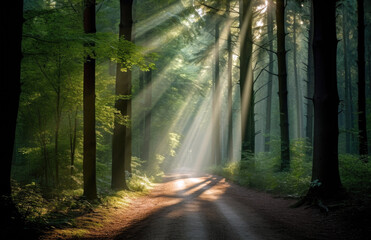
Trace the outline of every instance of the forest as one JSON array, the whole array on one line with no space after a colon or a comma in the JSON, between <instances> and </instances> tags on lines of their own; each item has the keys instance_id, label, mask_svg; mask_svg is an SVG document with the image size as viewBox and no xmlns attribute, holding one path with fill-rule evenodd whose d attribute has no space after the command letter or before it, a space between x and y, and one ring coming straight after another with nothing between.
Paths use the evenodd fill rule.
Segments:
<instances>
[{"instance_id":1,"label":"forest","mask_svg":"<svg viewBox=\"0 0 371 240\"><path fill-rule=\"evenodd\" d=\"M1 100L3 124L2 165L0 170L1 239L72 239L369 239L371 219L371 23L371 1L366 0L14 0L6 1L1 16L3 27Z\"/></svg>"}]
</instances>

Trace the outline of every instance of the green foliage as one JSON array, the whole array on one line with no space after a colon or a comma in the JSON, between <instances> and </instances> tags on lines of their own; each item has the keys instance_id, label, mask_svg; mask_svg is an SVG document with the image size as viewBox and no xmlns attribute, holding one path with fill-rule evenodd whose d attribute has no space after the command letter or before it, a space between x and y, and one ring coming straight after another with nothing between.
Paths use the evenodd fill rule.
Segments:
<instances>
[{"instance_id":1,"label":"green foliage","mask_svg":"<svg viewBox=\"0 0 371 240\"><path fill-rule=\"evenodd\" d=\"M339 157L339 168L342 182L344 187L350 192L357 194L365 195L371 198L371 166L369 163L365 163L359 159L358 155L341 154Z\"/></svg>"},{"instance_id":2,"label":"green foliage","mask_svg":"<svg viewBox=\"0 0 371 240\"><path fill-rule=\"evenodd\" d=\"M255 155L247 154L241 162L237 162L229 163L222 167L217 168L216 173L239 184L261 190L283 195L288 195L297 197L305 193L309 186L311 177L311 163L305 155L307 148L304 140L298 140L293 142L291 147L292 155L291 170L288 172L282 172L278 171L280 163L279 154L276 150L270 153L260 153Z\"/></svg>"}]
</instances>

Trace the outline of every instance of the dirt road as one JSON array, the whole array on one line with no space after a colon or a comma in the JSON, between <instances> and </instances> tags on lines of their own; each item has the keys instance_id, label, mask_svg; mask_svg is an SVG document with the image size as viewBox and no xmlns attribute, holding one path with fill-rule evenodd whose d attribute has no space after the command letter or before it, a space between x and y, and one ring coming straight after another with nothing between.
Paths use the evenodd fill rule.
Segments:
<instances>
[{"instance_id":1,"label":"dirt road","mask_svg":"<svg viewBox=\"0 0 371 240\"><path fill-rule=\"evenodd\" d=\"M284 240L296 239L300 240L313 239L364 239L354 235L350 235L349 229L343 223L339 223L337 215L325 216L316 209L307 209L303 208L293 209L288 207L297 200L290 200L274 197L268 194L247 189L227 182L222 178L211 175L179 174L167 175L163 183L157 185L148 196L141 197L132 202L129 208L122 210L118 209L112 220L104 227L85 235L84 239L215 239L247 239L251 240L260 239Z\"/></svg>"}]
</instances>

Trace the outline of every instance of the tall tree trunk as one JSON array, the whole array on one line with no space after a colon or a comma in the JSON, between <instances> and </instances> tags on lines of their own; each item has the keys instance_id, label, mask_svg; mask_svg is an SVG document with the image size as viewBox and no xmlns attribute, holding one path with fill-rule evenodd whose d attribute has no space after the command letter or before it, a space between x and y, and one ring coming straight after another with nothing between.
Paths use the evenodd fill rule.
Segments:
<instances>
[{"instance_id":1,"label":"tall tree trunk","mask_svg":"<svg viewBox=\"0 0 371 240\"><path fill-rule=\"evenodd\" d=\"M95 111L95 61L94 57L90 55L86 57L84 64L83 97L84 132L83 149L83 169L84 191L84 195L88 200L97 199L96 178L96 152ZM84 0L84 32L87 34L92 34L96 33L95 8L95 0ZM94 43L87 43L88 46L93 46Z\"/></svg>"},{"instance_id":2,"label":"tall tree trunk","mask_svg":"<svg viewBox=\"0 0 371 240\"><path fill-rule=\"evenodd\" d=\"M10 182L12 161L17 119L18 116L19 100L21 92L21 83L20 79L22 54L21 49L22 30L23 20L23 0L14 0L4 6L8 14L3 14L2 19L4 22L9 21L9 16L11 16L11 24L4 24L6 33L4 37L5 41L2 46L2 55L6 61L1 64L1 68L4 73L10 73L11 78L6 80L1 80L2 98L2 109L7 115L5 119L6 123L2 124L2 132L6 138L2 145L1 155L3 160L2 162L0 178L0 196L10 196L11 192L11 186Z\"/></svg>"},{"instance_id":3,"label":"tall tree trunk","mask_svg":"<svg viewBox=\"0 0 371 240\"><path fill-rule=\"evenodd\" d=\"M227 114L228 118L227 123L228 128L227 141L227 157L230 163L233 159L233 110L232 112L233 102L232 98L233 90L233 82L232 84L233 78L232 70L233 65L232 60L233 62L232 40L231 26L229 26L228 37L227 41L228 61L228 67L227 92L228 90L227 97ZM230 8L230 3L228 0L227 9L228 17L230 18L231 17ZM232 23L232 19L228 19L228 24Z\"/></svg>"},{"instance_id":4,"label":"tall tree trunk","mask_svg":"<svg viewBox=\"0 0 371 240\"><path fill-rule=\"evenodd\" d=\"M255 149L254 109L253 94L253 81L252 58L253 45L252 22L252 2L248 0L241 0L240 3L240 50L240 86L241 108L241 135L242 145L241 152L242 156L241 157L245 158L244 154L249 153L254 153Z\"/></svg>"},{"instance_id":5,"label":"tall tree trunk","mask_svg":"<svg viewBox=\"0 0 371 240\"><path fill-rule=\"evenodd\" d=\"M143 151L143 159L145 162L145 167L148 171L151 166L150 157L151 141L150 143L151 136L151 132L152 110L152 72L151 70L149 71L144 73L144 88L143 88L145 92L144 101L144 130Z\"/></svg>"},{"instance_id":6,"label":"tall tree trunk","mask_svg":"<svg viewBox=\"0 0 371 240\"><path fill-rule=\"evenodd\" d=\"M70 152L70 172L72 176L74 172L75 155L76 149L77 130L77 117L78 109L77 107L73 116L73 125L72 122L72 118L71 114L68 115L69 121L69 134Z\"/></svg>"},{"instance_id":7,"label":"tall tree trunk","mask_svg":"<svg viewBox=\"0 0 371 240\"><path fill-rule=\"evenodd\" d=\"M271 132L272 102L273 77L273 75L269 73L268 77L267 92L266 114L265 136L265 144L264 148L265 152L269 152L270 150L270 138ZM268 68L270 73L273 73L274 69L273 60L274 62L273 49L273 31L274 27L273 16L273 2L274 1L270 0L268 1L267 12L267 26L268 30L269 50L269 64Z\"/></svg>"},{"instance_id":8,"label":"tall tree trunk","mask_svg":"<svg viewBox=\"0 0 371 240\"><path fill-rule=\"evenodd\" d=\"M131 171L130 167L131 165L131 126L125 126L116 119L115 122L112 147L112 178L111 187L114 189L127 189L125 174L125 171ZM121 64L117 63L116 80L116 96L126 96L130 99L117 99L115 106L122 118L126 117L129 121L130 125L131 113L131 73L130 69L125 72L121 71ZM126 40L131 41L132 29L133 22L132 15L132 10L133 0L120 0L120 16L119 35L123 40L124 36Z\"/></svg>"},{"instance_id":9,"label":"tall tree trunk","mask_svg":"<svg viewBox=\"0 0 371 240\"><path fill-rule=\"evenodd\" d=\"M277 0L276 5L277 36L277 51L278 69L279 91L279 103L280 119L281 141L281 171L285 171L289 170L290 166L290 152L289 129L288 104L287 99L288 92L287 87L287 77L286 54L285 39L286 35L285 30L285 5L284 0Z\"/></svg>"},{"instance_id":10,"label":"tall tree trunk","mask_svg":"<svg viewBox=\"0 0 371 240\"><path fill-rule=\"evenodd\" d=\"M297 127L296 132L297 132L296 136L299 138L303 137L302 136L301 132L302 130L302 123L301 114L302 109L301 102L301 95L300 93L301 89L299 86L299 80L297 64L297 32L296 34L297 28L297 17L294 9L293 24L293 51L294 75L295 85L296 93L295 91L296 103L296 109Z\"/></svg>"},{"instance_id":11,"label":"tall tree trunk","mask_svg":"<svg viewBox=\"0 0 371 240\"><path fill-rule=\"evenodd\" d=\"M352 136L351 129L353 128L352 117L351 117L353 113L351 108L352 104L350 100L351 87L351 83L350 70L348 58L348 43L349 39L348 32L346 25L347 18L346 14L345 7L343 7L343 19L342 23L343 31L343 49L344 55L343 53L344 59L343 58L344 66L344 72L345 92L344 96L345 108L345 140L346 148L345 146L346 153L350 153L352 152L351 147L352 149Z\"/></svg>"},{"instance_id":12,"label":"tall tree trunk","mask_svg":"<svg viewBox=\"0 0 371 240\"><path fill-rule=\"evenodd\" d=\"M61 96L60 77L61 76L58 76L58 80L56 92L57 93L56 106L56 119L55 138L55 147L54 151L55 163L55 181L57 187L59 184L59 135L61 119L62 114L61 113L61 106L60 102Z\"/></svg>"},{"instance_id":13,"label":"tall tree trunk","mask_svg":"<svg viewBox=\"0 0 371 240\"><path fill-rule=\"evenodd\" d=\"M313 12L313 5L311 1L310 4L310 21L308 35L308 52L307 73L307 99L308 97L307 106L307 116L306 135L308 142L311 147L313 144L313 101L312 101L314 93L314 82L313 49L313 33L314 29L313 27L314 23Z\"/></svg>"},{"instance_id":14,"label":"tall tree trunk","mask_svg":"<svg viewBox=\"0 0 371 240\"><path fill-rule=\"evenodd\" d=\"M4 121L1 125L1 132L6 140L2 142L1 151L2 158L0 172L0 209L1 215L0 219L3 224L1 229L5 230L0 233L0 237L7 238L6 231L11 230L8 226L17 230L17 226L12 226L19 217L17 209L14 204L11 197L11 171L15 142L17 120L21 89L21 69L22 53L21 48L23 17L23 0L5 1L2 6L3 10L3 14L1 14L1 22L3 22L3 29L4 33L2 37L2 56L4 60L1 65L1 72L6 74L7 78L1 80L1 109L7 115L2 117Z\"/></svg>"},{"instance_id":15,"label":"tall tree trunk","mask_svg":"<svg viewBox=\"0 0 371 240\"><path fill-rule=\"evenodd\" d=\"M364 11L364 0L357 0L358 24L358 127L359 131L358 135L359 141L359 154L361 160L367 162L368 158L368 142L367 137L366 114L366 92L365 69L365 34Z\"/></svg>"},{"instance_id":16,"label":"tall tree trunk","mask_svg":"<svg viewBox=\"0 0 371 240\"><path fill-rule=\"evenodd\" d=\"M339 99L337 87L336 57L337 51L336 26L336 0L330 0L326 1L320 0L313 0L314 26L314 33L313 46L315 74L314 111L314 141L313 158L312 181L318 180L321 183L317 189L320 196L330 196L337 192L341 189L341 184L338 165L338 111Z\"/></svg>"},{"instance_id":17,"label":"tall tree trunk","mask_svg":"<svg viewBox=\"0 0 371 240\"><path fill-rule=\"evenodd\" d=\"M220 124L221 100L221 92L219 72L219 36L220 38L219 29L220 25L217 21L215 28L215 35L214 58L214 71L213 80L214 84L212 108L213 109L212 113L213 133L212 139L213 143L212 152L212 161L215 161L216 166L221 164L221 155L222 157L221 148Z\"/></svg>"}]
</instances>

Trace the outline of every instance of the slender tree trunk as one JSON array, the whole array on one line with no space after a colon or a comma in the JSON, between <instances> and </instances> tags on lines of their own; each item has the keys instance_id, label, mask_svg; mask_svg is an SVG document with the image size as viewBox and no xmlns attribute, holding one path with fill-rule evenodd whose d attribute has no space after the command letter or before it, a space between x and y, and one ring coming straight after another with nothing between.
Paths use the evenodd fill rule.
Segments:
<instances>
[{"instance_id":1,"label":"slender tree trunk","mask_svg":"<svg viewBox=\"0 0 371 240\"><path fill-rule=\"evenodd\" d=\"M349 38L348 34L349 34L347 30L346 25L347 18L345 9L343 6L343 19L342 23L343 31L343 49L344 55L343 53L344 59L343 58L344 66L344 72L345 92L344 96L345 108L346 109L345 114L345 140L346 148L345 146L346 153L351 153L352 144L351 137L352 135L351 130L353 127L353 125L351 117L353 113L351 109L350 93L351 91L350 71L348 59L348 42Z\"/></svg>"},{"instance_id":2,"label":"slender tree trunk","mask_svg":"<svg viewBox=\"0 0 371 240\"><path fill-rule=\"evenodd\" d=\"M365 34L364 11L364 0L357 0L358 24L358 127L359 131L358 135L359 141L359 154L361 160L367 162L368 158L368 145L366 119L366 92L365 69Z\"/></svg>"},{"instance_id":3,"label":"slender tree trunk","mask_svg":"<svg viewBox=\"0 0 371 240\"><path fill-rule=\"evenodd\" d=\"M254 118L253 85L252 56L253 47L252 20L252 2L247 0L240 0L240 23L241 27L240 32L240 79L241 112L241 133L242 147L241 149L242 159L245 158L244 154L249 153L255 153L255 139Z\"/></svg>"},{"instance_id":4,"label":"slender tree trunk","mask_svg":"<svg viewBox=\"0 0 371 240\"><path fill-rule=\"evenodd\" d=\"M214 75L213 80L214 84L213 99L213 114L212 118L213 126L213 144L212 155L213 157L212 160L215 161L216 166L221 164L221 155L222 157L221 148L221 135L220 130L221 124L220 126L221 98L221 92L219 72L219 46L220 42L219 39L220 35L219 31L220 25L218 21L215 27L215 36L214 59Z\"/></svg>"},{"instance_id":5,"label":"slender tree trunk","mask_svg":"<svg viewBox=\"0 0 371 240\"><path fill-rule=\"evenodd\" d=\"M313 20L313 6L311 1L310 4L310 21L308 35L308 53L307 74L307 95L308 99L307 104L307 116L306 135L308 142L311 147L313 144L313 101L312 101L314 93L314 82L313 49L313 30L314 32L313 25L314 25Z\"/></svg>"},{"instance_id":6,"label":"slender tree trunk","mask_svg":"<svg viewBox=\"0 0 371 240\"><path fill-rule=\"evenodd\" d=\"M57 89L56 110L56 119L55 138L55 149L54 153L55 161L55 181L57 187L59 184L59 135L61 118L62 114L61 113L61 106L60 101L61 95L60 80L60 76L58 76L59 80L58 81Z\"/></svg>"},{"instance_id":7,"label":"slender tree trunk","mask_svg":"<svg viewBox=\"0 0 371 240\"><path fill-rule=\"evenodd\" d=\"M290 152L289 129L288 104L287 99L288 92L287 87L287 77L286 54L285 39L286 35L285 30L285 5L284 0L277 0L276 5L277 32L277 51L278 69L279 91L279 103L280 119L281 141L281 171L286 171L290 169Z\"/></svg>"},{"instance_id":8,"label":"slender tree trunk","mask_svg":"<svg viewBox=\"0 0 371 240\"><path fill-rule=\"evenodd\" d=\"M144 108L145 108L144 115L144 130L143 151L143 159L145 162L145 169L150 170L151 163L150 161L150 157L151 141L150 143L151 136L151 132L152 110L152 71L149 71L144 73L144 87L145 91Z\"/></svg>"},{"instance_id":9,"label":"slender tree trunk","mask_svg":"<svg viewBox=\"0 0 371 240\"><path fill-rule=\"evenodd\" d=\"M327 196L331 196L341 189L341 184L338 165L338 111L339 99L337 87L336 57L337 51L336 26L336 0L330 0L326 1L320 0L313 0L314 26L314 35L313 46L315 73L314 113L314 145L313 160L312 181L318 180L321 183L316 192L322 197Z\"/></svg>"},{"instance_id":10,"label":"slender tree trunk","mask_svg":"<svg viewBox=\"0 0 371 240\"><path fill-rule=\"evenodd\" d=\"M97 199L96 178L96 152L95 111L95 60L93 56L87 56L84 63L83 98L84 131L83 150L83 169L84 191L84 195L88 200ZM92 34L96 33L95 12L95 0L84 0L84 32L87 34ZM94 43L87 43L88 46L92 46Z\"/></svg>"},{"instance_id":11,"label":"slender tree trunk","mask_svg":"<svg viewBox=\"0 0 371 240\"><path fill-rule=\"evenodd\" d=\"M76 151L77 127L77 115L78 111L77 107L73 116L73 125L72 122L72 118L71 114L68 115L69 121L69 133L70 151L70 172L72 176L74 172L75 153Z\"/></svg>"},{"instance_id":12,"label":"slender tree trunk","mask_svg":"<svg viewBox=\"0 0 371 240\"><path fill-rule=\"evenodd\" d=\"M273 76L274 75L270 74L268 75L267 94L266 116L265 137L265 152L269 152L270 150L271 125L272 111L272 98L273 80ZM273 2L274 1L270 0L268 1L267 12L267 26L268 30L269 50L269 64L268 68L270 73L274 72L274 67L273 63L274 59L273 52L273 30L274 26L273 17Z\"/></svg>"},{"instance_id":13,"label":"slender tree trunk","mask_svg":"<svg viewBox=\"0 0 371 240\"><path fill-rule=\"evenodd\" d=\"M119 123L116 118L115 122L113 138L112 159L112 180L111 185L113 189L127 189L125 174L125 171L130 172L131 160L131 126L125 126ZM117 63L116 80L116 96L126 96L130 99L118 99L115 105L116 109L120 112L121 118L126 117L130 125L131 115L131 71L129 70L126 72L121 71L121 64ZM120 17L119 34L120 38L125 38L126 40L131 41L132 29L133 22L132 17L132 10L133 0L120 0Z\"/></svg>"},{"instance_id":14,"label":"slender tree trunk","mask_svg":"<svg viewBox=\"0 0 371 240\"><path fill-rule=\"evenodd\" d=\"M295 87L296 91L295 95L296 99L296 110L297 126L297 130L296 128L297 134L295 135L299 138L303 137L301 133L302 129L302 124L301 113L302 109L301 102L301 95L300 93L301 89L299 86L299 80L297 64L297 32L296 34L297 28L297 17L295 11L293 16L294 20L293 25L293 46L294 44L293 51L294 75L295 83Z\"/></svg>"},{"instance_id":15,"label":"slender tree trunk","mask_svg":"<svg viewBox=\"0 0 371 240\"><path fill-rule=\"evenodd\" d=\"M232 64L233 57L232 46L232 38L231 27L229 26L228 38L227 40L228 62L228 73L227 86L228 90L227 103L228 118L227 125L228 126L227 155L228 160L230 163L233 159L233 114L232 110L233 104L232 96L233 92L233 86L232 79L233 81L232 69L233 65ZM230 2L228 2L227 7L227 12L229 15L230 18ZM231 23L231 20L229 20L229 23Z\"/></svg>"}]
</instances>

